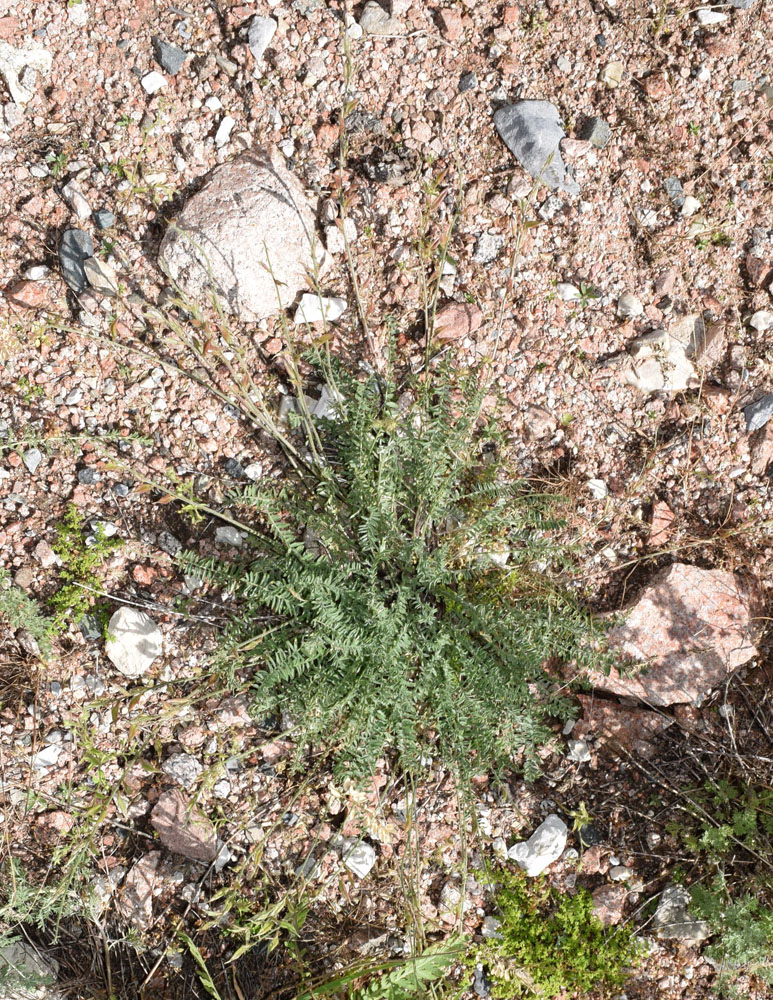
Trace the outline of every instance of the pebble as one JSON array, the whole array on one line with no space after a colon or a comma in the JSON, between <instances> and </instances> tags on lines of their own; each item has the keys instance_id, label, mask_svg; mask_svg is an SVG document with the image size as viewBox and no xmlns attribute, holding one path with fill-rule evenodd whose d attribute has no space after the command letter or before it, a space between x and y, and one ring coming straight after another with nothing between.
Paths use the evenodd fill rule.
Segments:
<instances>
[{"instance_id":1,"label":"pebble","mask_svg":"<svg viewBox=\"0 0 773 1000\"><path fill-rule=\"evenodd\" d=\"M751 317L749 321L750 326L760 332L763 332L772 327L773 327L773 313L767 310L757 310Z\"/></svg>"},{"instance_id":2,"label":"pebble","mask_svg":"<svg viewBox=\"0 0 773 1000\"><path fill-rule=\"evenodd\" d=\"M540 874L551 864L559 858L565 849L568 831L564 822L555 814L550 814L527 841L514 844L508 851L508 857L516 862L528 877L535 877Z\"/></svg>"},{"instance_id":3,"label":"pebble","mask_svg":"<svg viewBox=\"0 0 773 1000\"><path fill-rule=\"evenodd\" d=\"M83 262L95 252L91 237L87 232L77 229L68 229L63 234L59 242L58 255L63 278L70 289L76 293L82 293L89 287Z\"/></svg>"},{"instance_id":4,"label":"pebble","mask_svg":"<svg viewBox=\"0 0 773 1000\"><path fill-rule=\"evenodd\" d=\"M556 293L559 299L563 301L574 301L579 300L582 296L581 291L574 285L570 283L559 283L556 287Z\"/></svg>"},{"instance_id":5,"label":"pebble","mask_svg":"<svg viewBox=\"0 0 773 1000\"><path fill-rule=\"evenodd\" d=\"M633 363L624 371L625 381L644 393L648 393L662 390L681 391L689 387L696 376L694 365L687 356L684 345L672 337L663 329L655 329L634 340L628 349Z\"/></svg>"},{"instance_id":6,"label":"pebble","mask_svg":"<svg viewBox=\"0 0 773 1000\"><path fill-rule=\"evenodd\" d=\"M278 27L278 21L271 17L257 15L252 18L248 31L248 46L256 62L260 62Z\"/></svg>"},{"instance_id":7,"label":"pebble","mask_svg":"<svg viewBox=\"0 0 773 1000\"><path fill-rule=\"evenodd\" d=\"M36 753L32 759L33 767L38 770L45 770L56 765L63 750L61 746L54 744L49 744Z\"/></svg>"},{"instance_id":8,"label":"pebble","mask_svg":"<svg viewBox=\"0 0 773 1000\"><path fill-rule=\"evenodd\" d=\"M607 485L603 480L594 478L587 481L586 486L594 499L603 499L607 497L609 493Z\"/></svg>"},{"instance_id":9,"label":"pebble","mask_svg":"<svg viewBox=\"0 0 773 1000\"><path fill-rule=\"evenodd\" d=\"M458 85L458 92L465 92L476 89L478 85L478 81L476 73L474 71L464 72L460 78Z\"/></svg>"},{"instance_id":10,"label":"pebble","mask_svg":"<svg viewBox=\"0 0 773 1000\"><path fill-rule=\"evenodd\" d=\"M374 0L369 0L364 6L359 19L359 25L367 34L376 35L397 35L403 32L402 24L396 19L391 17L384 8Z\"/></svg>"},{"instance_id":11,"label":"pebble","mask_svg":"<svg viewBox=\"0 0 773 1000\"><path fill-rule=\"evenodd\" d=\"M659 901L653 920L659 939L676 939L691 944L697 944L709 937L712 930L707 922L693 919L688 912L691 895L683 886L669 885L664 890Z\"/></svg>"},{"instance_id":12,"label":"pebble","mask_svg":"<svg viewBox=\"0 0 773 1000\"><path fill-rule=\"evenodd\" d=\"M353 846L344 849L343 858L344 863L349 870L356 876L361 879L367 876L376 863L376 852L373 846L364 842L355 842Z\"/></svg>"},{"instance_id":13,"label":"pebble","mask_svg":"<svg viewBox=\"0 0 773 1000\"><path fill-rule=\"evenodd\" d=\"M38 73L48 75L51 69L53 57L45 48L27 45L22 48L15 48L4 40L0 40L0 72L12 100L16 105L25 106L34 96Z\"/></svg>"},{"instance_id":14,"label":"pebble","mask_svg":"<svg viewBox=\"0 0 773 1000\"><path fill-rule=\"evenodd\" d=\"M488 264L497 259L505 243L505 238L497 234L484 233L477 238L474 251L472 256L472 260L480 264Z\"/></svg>"},{"instance_id":15,"label":"pebble","mask_svg":"<svg viewBox=\"0 0 773 1000\"><path fill-rule=\"evenodd\" d=\"M591 759L591 752L588 744L585 740L579 739L569 739L568 744L569 752L568 756L569 760L579 763L589 762Z\"/></svg>"},{"instance_id":16,"label":"pebble","mask_svg":"<svg viewBox=\"0 0 773 1000\"><path fill-rule=\"evenodd\" d=\"M473 980L473 989L476 995L481 1000L488 1000L491 996L490 982L486 974L486 970L482 964L479 963L475 965Z\"/></svg>"},{"instance_id":17,"label":"pebble","mask_svg":"<svg viewBox=\"0 0 773 1000\"><path fill-rule=\"evenodd\" d=\"M642 315L644 311L644 307L640 300L632 292L625 292L619 298L617 304L617 316L624 319L631 318L636 318Z\"/></svg>"},{"instance_id":18,"label":"pebble","mask_svg":"<svg viewBox=\"0 0 773 1000\"><path fill-rule=\"evenodd\" d=\"M215 137L215 145L219 148L225 145L229 140L232 131L236 123L234 118L229 115L225 115L218 128Z\"/></svg>"},{"instance_id":19,"label":"pebble","mask_svg":"<svg viewBox=\"0 0 773 1000\"><path fill-rule=\"evenodd\" d=\"M338 225L332 224L325 227L325 242L328 252L335 255L344 254L347 240L350 244L355 241L357 237L356 225L352 219L347 217L343 222L343 231L339 229Z\"/></svg>"},{"instance_id":20,"label":"pebble","mask_svg":"<svg viewBox=\"0 0 773 1000\"><path fill-rule=\"evenodd\" d=\"M501 940L502 936L499 932L502 925L502 921L493 915L488 915L482 920L481 930L481 934L484 939L490 939Z\"/></svg>"},{"instance_id":21,"label":"pebble","mask_svg":"<svg viewBox=\"0 0 773 1000\"><path fill-rule=\"evenodd\" d=\"M36 448L30 448L22 454L22 459L25 466L30 474L34 474L44 458L40 450Z\"/></svg>"},{"instance_id":22,"label":"pebble","mask_svg":"<svg viewBox=\"0 0 773 1000\"><path fill-rule=\"evenodd\" d=\"M611 131L610 127L605 120L599 117L590 117L585 123L579 134L579 138L590 143L594 146L600 149L604 149L608 143L611 136Z\"/></svg>"},{"instance_id":23,"label":"pebble","mask_svg":"<svg viewBox=\"0 0 773 1000\"><path fill-rule=\"evenodd\" d=\"M603 69L601 75L601 82L605 84L609 89L615 89L620 86L625 68L623 63L619 61L611 61Z\"/></svg>"},{"instance_id":24,"label":"pebble","mask_svg":"<svg viewBox=\"0 0 773 1000\"><path fill-rule=\"evenodd\" d=\"M751 433L765 426L773 415L773 392L763 396L753 403L745 407L743 411L746 421L747 432Z\"/></svg>"},{"instance_id":25,"label":"pebble","mask_svg":"<svg viewBox=\"0 0 773 1000\"><path fill-rule=\"evenodd\" d=\"M33 265L25 269L23 273L23 277L28 280L37 281L44 279L50 274L50 269L47 265L43 264L41 265Z\"/></svg>"},{"instance_id":26,"label":"pebble","mask_svg":"<svg viewBox=\"0 0 773 1000\"><path fill-rule=\"evenodd\" d=\"M664 188L669 198L676 208L681 209L685 202L685 197L683 188L679 179L675 177L666 177L663 183Z\"/></svg>"},{"instance_id":27,"label":"pebble","mask_svg":"<svg viewBox=\"0 0 773 1000\"><path fill-rule=\"evenodd\" d=\"M701 8L696 11L696 17L701 26L706 27L722 23L728 19L728 15L723 12L705 8Z\"/></svg>"},{"instance_id":28,"label":"pebble","mask_svg":"<svg viewBox=\"0 0 773 1000\"><path fill-rule=\"evenodd\" d=\"M177 46L166 42L158 36L153 36L152 41L154 56L156 60L165 72L172 76L176 75L182 67L188 57L188 53Z\"/></svg>"},{"instance_id":29,"label":"pebble","mask_svg":"<svg viewBox=\"0 0 773 1000\"><path fill-rule=\"evenodd\" d=\"M105 648L107 656L116 668L126 677L135 678L145 674L157 657L161 655L163 644L163 636L157 624L144 611L128 606L122 606L112 615L108 624L108 637Z\"/></svg>"},{"instance_id":30,"label":"pebble","mask_svg":"<svg viewBox=\"0 0 773 1000\"><path fill-rule=\"evenodd\" d=\"M166 759L162 765L161 771L171 779L188 790L194 787L203 771L203 767L196 758L189 754L183 753L175 753Z\"/></svg>"},{"instance_id":31,"label":"pebble","mask_svg":"<svg viewBox=\"0 0 773 1000\"><path fill-rule=\"evenodd\" d=\"M245 533L230 525L221 525L216 528L215 534L215 538L218 543L231 545L238 548L242 546L245 537Z\"/></svg>"},{"instance_id":32,"label":"pebble","mask_svg":"<svg viewBox=\"0 0 773 1000\"><path fill-rule=\"evenodd\" d=\"M295 325L306 323L325 322L334 322L344 314L348 306L344 299L336 297L327 298L313 293L306 293L302 295L294 316Z\"/></svg>"},{"instance_id":33,"label":"pebble","mask_svg":"<svg viewBox=\"0 0 773 1000\"><path fill-rule=\"evenodd\" d=\"M687 218L695 214L701 207L700 201L695 197L688 195L685 198L681 208L681 213L682 217Z\"/></svg>"},{"instance_id":34,"label":"pebble","mask_svg":"<svg viewBox=\"0 0 773 1000\"><path fill-rule=\"evenodd\" d=\"M116 219L114 213L106 209L100 209L93 212L93 219L98 229L105 230L114 226Z\"/></svg>"},{"instance_id":35,"label":"pebble","mask_svg":"<svg viewBox=\"0 0 773 1000\"><path fill-rule=\"evenodd\" d=\"M84 615L78 623L78 628L86 641L96 641L102 637L102 630L99 619L93 615Z\"/></svg>"},{"instance_id":36,"label":"pebble","mask_svg":"<svg viewBox=\"0 0 773 1000\"><path fill-rule=\"evenodd\" d=\"M611 880L617 882L622 882L630 880L634 872L628 867L621 865L616 865L611 867L608 874Z\"/></svg>"},{"instance_id":37,"label":"pebble","mask_svg":"<svg viewBox=\"0 0 773 1000\"><path fill-rule=\"evenodd\" d=\"M77 474L78 482L83 485L92 485L98 481L98 474L92 467L86 467L79 470Z\"/></svg>"},{"instance_id":38,"label":"pebble","mask_svg":"<svg viewBox=\"0 0 773 1000\"><path fill-rule=\"evenodd\" d=\"M167 86L166 78L160 73L156 71L152 71L141 78L141 84L146 93L152 96L160 90Z\"/></svg>"},{"instance_id":39,"label":"pebble","mask_svg":"<svg viewBox=\"0 0 773 1000\"><path fill-rule=\"evenodd\" d=\"M112 298L118 295L119 290L117 277L111 266L105 262L95 257L90 257L83 261L84 271L89 284L95 291Z\"/></svg>"},{"instance_id":40,"label":"pebble","mask_svg":"<svg viewBox=\"0 0 773 1000\"><path fill-rule=\"evenodd\" d=\"M92 213L91 207L82 193L75 184L71 181L62 188L62 194L66 201L70 206L79 220L84 221L88 219Z\"/></svg>"}]
</instances>

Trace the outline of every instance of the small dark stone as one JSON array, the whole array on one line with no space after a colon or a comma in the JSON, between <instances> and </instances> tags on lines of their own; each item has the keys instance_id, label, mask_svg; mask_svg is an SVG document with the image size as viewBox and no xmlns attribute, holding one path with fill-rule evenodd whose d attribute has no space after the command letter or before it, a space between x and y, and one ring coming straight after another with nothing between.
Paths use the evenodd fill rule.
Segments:
<instances>
[{"instance_id":1,"label":"small dark stone","mask_svg":"<svg viewBox=\"0 0 773 1000\"><path fill-rule=\"evenodd\" d=\"M77 476L79 483L83 485L92 485L98 481L98 476L95 470L90 467L86 467L79 470Z\"/></svg>"},{"instance_id":2,"label":"small dark stone","mask_svg":"<svg viewBox=\"0 0 773 1000\"><path fill-rule=\"evenodd\" d=\"M78 626L84 638L88 641L96 641L102 637L102 630L99 619L94 615L86 615L78 622Z\"/></svg>"},{"instance_id":3,"label":"small dark stone","mask_svg":"<svg viewBox=\"0 0 773 1000\"><path fill-rule=\"evenodd\" d=\"M663 180L664 188L669 198L676 208L681 208L685 202L685 197L682 185L678 178L674 177L668 177Z\"/></svg>"},{"instance_id":4,"label":"small dark stone","mask_svg":"<svg viewBox=\"0 0 773 1000\"><path fill-rule=\"evenodd\" d=\"M91 237L87 232L77 229L68 229L61 236L58 249L59 261L63 278L70 289L77 293L83 292L88 288L88 283L83 265L83 261L94 254L94 247Z\"/></svg>"},{"instance_id":5,"label":"small dark stone","mask_svg":"<svg viewBox=\"0 0 773 1000\"><path fill-rule=\"evenodd\" d=\"M130 492L130 486L124 483L118 483L113 486L113 492L117 497L124 498L128 496Z\"/></svg>"},{"instance_id":6,"label":"small dark stone","mask_svg":"<svg viewBox=\"0 0 773 1000\"><path fill-rule=\"evenodd\" d=\"M593 824L588 823L581 826L577 831L577 835L581 846L586 848L595 846L601 843L601 836L599 832Z\"/></svg>"},{"instance_id":7,"label":"small dark stone","mask_svg":"<svg viewBox=\"0 0 773 1000\"><path fill-rule=\"evenodd\" d=\"M478 83L476 74L474 71L470 71L464 73L461 77L458 84L458 92L464 92L478 88Z\"/></svg>"},{"instance_id":8,"label":"small dark stone","mask_svg":"<svg viewBox=\"0 0 773 1000\"><path fill-rule=\"evenodd\" d=\"M597 117L591 117L585 122L579 135L580 139L590 142L594 146L600 149L605 148L611 136L611 129L604 119Z\"/></svg>"},{"instance_id":9,"label":"small dark stone","mask_svg":"<svg viewBox=\"0 0 773 1000\"><path fill-rule=\"evenodd\" d=\"M115 216L111 211L104 209L100 209L93 212L93 217L97 227L101 230L105 230L111 228L116 222Z\"/></svg>"},{"instance_id":10,"label":"small dark stone","mask_svg":"<svg viewBox=\"0 0 773 1000\"><path fill-rule=\"evenodd\" d=\"M490 982L482 965L478 964L474 969L473 987L475 994L483 1000L487 1000L491 995Z\"/></svg>"},{"instance_id":11,"label":"small dark stone","mask_svg":"<svg viewBox=\"0 0 773 1000\"><path fill-rule=\"evenodd\" d=\"M157 36L153 36L152 41L155 59L166 72L173 76L177 74L182 67L188 57L188 53L177 46L166 42Z\"/></svg>"},{"instance_id":12,"label":"small dark stone","mask_svg":"<svg viewBox=\"0 0 773 1000\"><path fill-rule=\"evenodd\" d=\"M606 46L607 42L605 36L602 34L597 34L595 37L595 42L598 48L603 50Z\"/></svg>"},{"instance_id":13,"label":"small dark stone","mask_svg":"<svg viewBox=\"0 0 773 1000\"><path fill-rule=\"evenodd\" d=\"M242 466L235 458L230 458L225 461L224 467L227 474L235 478L242 478L244 475L244 471Z\"/></svg>"}]
</instances>

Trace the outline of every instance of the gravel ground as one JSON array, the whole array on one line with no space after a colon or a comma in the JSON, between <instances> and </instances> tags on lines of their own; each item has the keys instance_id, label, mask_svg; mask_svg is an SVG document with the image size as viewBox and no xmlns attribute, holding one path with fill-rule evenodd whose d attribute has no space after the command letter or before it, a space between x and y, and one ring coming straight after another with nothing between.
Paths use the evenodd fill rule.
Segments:
<instances>
[{"instance_id":1,"label":"gravel ground","mask_svg":"<svg viewBox=\"0 0 773 1000\"><path fill-rule=\"evenodd\" d=\"M166 294L156 255L163 232L211 167L254 145L276 145L309 192L323 230L336 218L339 195L354 225L353 258L377 351L395 331L401 359L419 368L424 354L422 256L436 251L456 214L448 251L457 269L439 297L480 308L480 327L455 339L462 363L491 355L514 460L523 473L547 478L568 494L587 557L580 585L601 609L612 608L676 552L700 564L754 572L764 589L770 577L770 436L748 434L743 408L773 390L765 312L773 310L773 82L769 57L773 4L758 0L746 10L717 6L723 20L706 25L706 11L632 0L587 4L393 1L390 36L363 35L357 24L362 7L320 0L190 3L0 1L0 58L28 43L50 54L51 63L0 86L0 543L3 564L23 590L43 601L58 587L50 546L68 502L90 519L114 525L123 544L109 555L103 573L105 591L148 610L164 633L165 656L150 685L129 685L104 656L104 644L71 628L44 676L9 636L3 656L18 702L2 697L2 809L19 848L41 870L62 833L30 820L55 808L87 825L94 778L123 792L107 799L107 823L98 828L105 899L153 845L148 817L161 788L157 762L182 753L192 758L198 805L212 818L229 857L226 869L207 873L163 856L152 872L153 904L144 930L157 945L165 939L165 918L190 904L203 924L210 896L234 869L248 886L261 871L285 887L302 868L317 899L310 922L330 960L403 947L404 908L395 871L412 857L409 792L384 766L369 792L334 787L323 767L300 780L290 775L293 747L275 724L255 724L239 700L223 702L206 670L220 611L217 602L196 602L197 622L178 613L186 585L172 559L180 544L227 554L212 522L194 525L138 488L138 467L152 480L174 472L217 502L243 467L269 473L277 457L234 410L169 366L180 353L141 317ZM547 756L544 783L477 789L481 840L471 841L464 927L476 933L491 901L473 875L485 856L529 831L555 800L567 811L584 800L609 817L591 888L603 881L612 855L635 868L643 883L629 898L631 913L662 885L663 869L634 846L651 823L634 770L615 754L575 766L562 753ZM534 185L496 134L493 111L519 98L552 101L568 134L561 151L580 188L578 198ZM429 928L451 929L440 896L465 855L454 788L437 769L414 803L423 867L417 904ZM701 319L711 334L685 390L647 392L628 383L629 348L645 331L682 322ZM693 951L659 943L625 992L632 998L707 996L713 972ZM67 290L56 251L64 229L84 228L119 281L119 297ZM282 387L283 326L276 317L246 329L246 357L261 385ZM332 346L351 357L368 357L371 346L362 342L343 254L328 243L335 261L323 289L350 302ZM351 875L338 837L363 836L376 847L377 865L363 880ZM254 14L273 16L279 24L260 61L250 51L246 32ZM177 967L168 955L157 971L149 958L140 977L172 997ZM174 75L157 64L155 38L180 47L188 56ZM596 117L610 128L603 149L584 138ZM620 811L613 817L602 776L612 774ZM338 122L346 101L350 112L343 147ZM25 104L11 98L16 85L31 91ZM572 875L570 863L560 863L555 879ZM120 461L105 460L106 441ZM700 724L713 725L710 705Z\"/></svg>"}]
</instances>

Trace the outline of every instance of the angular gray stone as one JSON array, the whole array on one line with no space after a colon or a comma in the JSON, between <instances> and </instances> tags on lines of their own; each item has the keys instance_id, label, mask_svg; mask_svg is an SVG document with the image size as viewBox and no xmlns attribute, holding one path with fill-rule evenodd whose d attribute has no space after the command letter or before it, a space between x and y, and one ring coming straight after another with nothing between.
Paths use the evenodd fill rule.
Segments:
<instances>
[{"instance_id":1,"label":"angular gray stone","mask_svg":"<svg viewBox=\"0 0 773 1000\"><path fill-rule=\"evenodd\" d=\"M563 821L555 814L550 814L527 841L515 844L508 851L508 858L515 861L528 877L536 877L561 856L566 845L568 831Z\"/></svg>"},{"instance_id":2,"label":"angular gray stone","mask_svg":"<svg viewBox=\"0 0 773 1000\"><path fill-rule=\"evenodd\" d=\"M680 940L687 944L696 945L712 935L710 925L705 921L693 919L689 913L690 894L683 886L669 885L662 893L653 920L659 938Z\"/></svg>"},{"instance_id":3,"label":"angular gray stone","mask_svg":"<svg viewBox=\"0 0 773 1000\"><path fill-rule=\"evenodd\" d=\"M685 194L680 180L676 177L671 176L664 179L663 186L670 200L676 208L681 209L685 202Z\"/></svg>"},{"instance_id":4,"label":"angular gray stone","mask_svg":"<svg viewBox=\"0 0 773 1000\"><path fill-rule=\"evenodd\" d=\"M773 414L773 392L763 396L753 403L745 407L743 411L746 420L747 432L751 433L765 426Z\"/></svg>"},{"instance_id":5,"label":"angular gray stone","mask_svg":"<svg viewBox=\"0 0 773 1000\"><path fill-rule=\"evenodd\" d=\"M385 36L402 34L404 29L400 21L390 16L388 12L378 3L373 0L368 0L364 7L359 19L359 26L368 34Z\"/></svg>"},{"instance_id":6,"label":"angular gray stone","mask_svg":"<svg viewBox=\"0 0 773 1000\"><path fill-rule=\"evenodd\" d=\"M162 765L162 771L171 779L187 789L193 788L197 782L203 770L202 766L194 756L186 753L175 753L166 759Z\"/></svg>"},{"instance_id":7,"label":"angular gray stone","mask_svg":"<svg viewBox=\"0 0 773 1000\"><path fill-rule=\"evenodd\" d=\"M111 228L115 223L115 215L111 211L104 209L94 211L93 216L94 221L100 230L105 230Z\"/></svg>"},{"instance_id":8,"label":"angular gray stone","mask_svg":"<svg viewBox=\"0 0 773 1000\"><path fill-rule=\"evenodd\" d=\"M730 6L736 9L747 10L751 8L757 0L729 0Z\"/></svg>"},{"instance_id":9,"label":"angular gray stone","mask_svg":"<svg viewBox=\"0 0 773 1000\"><path fill-rule=\"evenodd\" d=\"M478 85L478 81L476 73L473 70L465 73L460 77L457 89L460 92L465 92L471 90L476 89Z\"/></svg>"},{"instance_id":10,"label":"angular gray stone","mask_svg":"<svg viewBox=\"0 0 773 1000\"><path fill-rule=\"evenodd\" d=\"M579 135L580 139L590 142L594 146L600 149L604 149L608 142L611 136L611 129L605 120L595 116L588 119L585 123Z\"/></svg>"},{"instance_id":11,"label":"angular gray stone","mask_svg":"<svg viewBox=\"0 0 773 1000\"><path fill-rule=\"evenodd\" d=\"M177 74L184 64L188 57L188 53L177 46L166 42L158 36L153 36L152 41L154 57L158 63L168 74L173 76Z\"/></svg>"},{"instance_id":12,"label":"angular gray stone","mask_svg":"<svg viewBox=\"0 0 773 1000\"><path fill-rule=\"evenodd\" d=\"M146 673L155 659L161 654L163 639L161 631L153 620L144 611L124 605L112 615L108 624L108 639L106 643L106 655L123 675L134 679Z\"/></svg>"},{"instance_id":13,"label":"angular gray stone","mask_svg":"<svg viewBox=\"0 0 773 1000\"><path fill-rule=\"evenodd\" d=\"M178 284L183 294L195 302L206 302L214 292L224 309L246 321L259 321L292 304L299 291L308 289L308 276L313 272L315 258L320 276L328 266L328 257L316 236L314 214L301 185L276 151L252 150L213 170L203 188L189 200L176 220L169 228L161 244L160 263L174 283Z\"/></svg>"},{"instance_id":14,"label":"angular gray stone","mask_svg":"<svg viewBox=\"0 0 773 1000\"><path fill-rule=\"evenodd\" d=\"M560 189L574 195L579 194L579 185L568 176L558 145L565 136L558 109L548 101L524 100L498 109L494 116L494 122L500 136L516 159L531 176L554 190Z\"/></svg>"},{"instance_id":15,"label":"angular gray stone","mask_svg":"<svg viewBox=\"0 0 773 1000\"><path fill-rule=\"evenodd\" d=\"M477 239L472 257L472 260L480 264L488 264L493 262L498 256L504 246L505 240L503 236L496 234L485 233L480 236Z\"/></svg>"},{"instance_id":16,"label":"angular gray stone","mask_svg":"<svg viewBox=\"0 0 773 1000\"><path fill-rule=\"evenodd\" d=\"M217 839L214 827L207 817L189 801L181 791L176 789L162 793L152 811L150 818L151 823L158 833L162 843L168 850L193 860L208 863L214 861L218 854Z\"/></svg>"},{"instance_id":17,"label":"angular gray stone","mask_svg":"<svg viewBox=\"0 0 773 1000\"><path fill-rule=\"evenodd\" d=\"M58 251L59 261L63 277L69 288L77 294L84 292L89 287L84 267L84 261L89 257L93 256L94 248L91 237L87 232L77 229L68 229L63 233L59 243Z\"/></svg>"},{"instance_id":18,"label":"angular gray stone","mask_svg":"<svg viewBox=\"0 0 773 1000\"><path fill-rule=\"evenodd\" d=\"M58 964L55 960L23 940L17 940L0 947L0 981L3 987L2 992L3 1000L59 1000L63 994L53 986L57 979Z\"/></svg>"},{"instance_id":19,"label":"angular gray stone","mask_svg":"<svg viewBox=\"0 0 773 1000\"><path fill-rule=\"evenodd\" d=\"M257 15L252 18L248 31L248 46L256 62L260 62L278 27L278 22L271 17Z\"/></svg>"}]
</instances>

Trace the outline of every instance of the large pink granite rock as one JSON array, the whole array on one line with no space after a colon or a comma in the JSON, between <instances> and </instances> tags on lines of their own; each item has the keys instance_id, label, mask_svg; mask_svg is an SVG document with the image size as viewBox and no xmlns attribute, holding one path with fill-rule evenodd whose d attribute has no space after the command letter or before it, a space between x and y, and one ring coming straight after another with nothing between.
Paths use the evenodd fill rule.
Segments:
<instances>
[{"instance_id":1,"label":"large pink granite rock","mask_svg":"<svg viewBox=\"0 0 773 1000\"><path fill-rule=\"evenodd\" d=\"M207 817L196 807L189 802L182 792L177 789L162 793L151 813L151 823L157 831L164 846L171 851L197 861L208 863L214 860L218 855L217 839L214 827Z\"/></svg>"},{"instance_id":2,"label":"large pink granite rock","mask_svg":"<svg viewBox=\"0 0 773 1000\"><path fill-rule=\"evenodd\" d=\"M292 304L299 291L306 291L315 266L319 275L330 262L315 231L315 215L299 181L286 167L280 153L253 149L214 169L202 189L191 197L164 237L160 251L160 263L187 298L203 306L209 303L214 292L225 311L247 321L259 321Z\"/></svg>"},{"instance_id":3,"label":"large pink granite rock","mask_svg":"<svg viewBox=\"0 0 773 1000\"><path fill-rule=\"evenodd\" d=\"M733 573L722 570L707 570L685 564L675 564L659 572L625 615L624 620L610 631L610 646L633 663L631 676L623 676L614 668L608 677L598 670L589 679L598 689L618 695L629 696L657 707L681 703L700 704L711 690L724 682L733 671L758 654L754 643L753 600L747 588ZM636 669L633 664L643 665L647 670Z\"/></svg>"}]
</instances>

